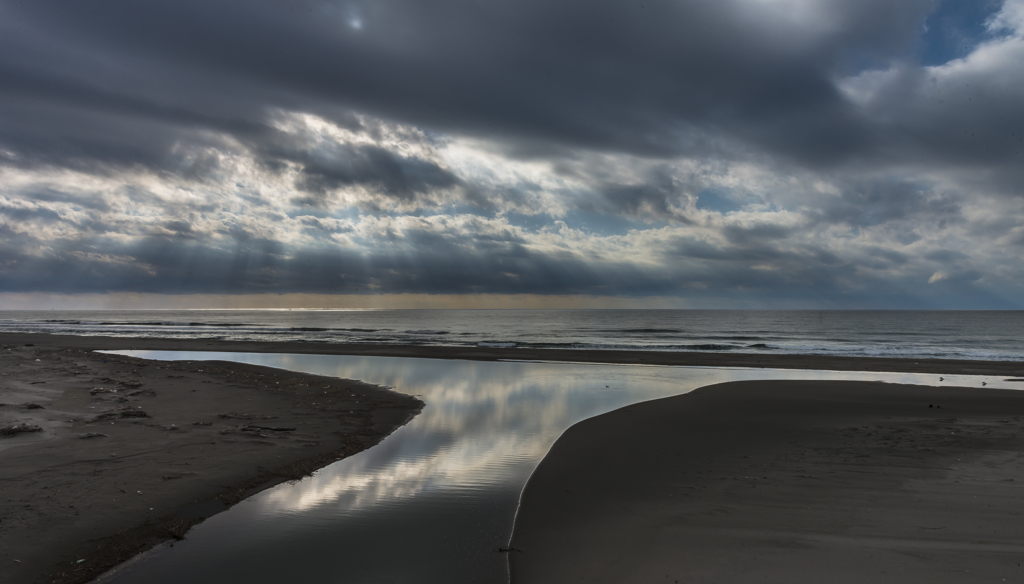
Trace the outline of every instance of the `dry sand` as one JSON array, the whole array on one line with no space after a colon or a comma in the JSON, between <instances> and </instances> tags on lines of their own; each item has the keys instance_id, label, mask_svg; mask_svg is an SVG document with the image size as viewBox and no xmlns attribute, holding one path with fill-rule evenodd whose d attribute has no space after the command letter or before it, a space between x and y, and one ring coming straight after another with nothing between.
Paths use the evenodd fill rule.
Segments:
<instances>
[{"instance_id":1,"label":"dry sand","mask_svg":"<svg viewBox=\"0 0 1024 584\"><path fill-rule=\"evenodd\" d=\"M167 539L182 536L192 524L271 485L305 476L329 463L369 447L413 417L424 405L414 398L363 383L223 362L155 362L88 352L84 337L69 345L61 337L0 335L0 435L0 459L0 583L86 582L111 567ZM28 426L40 431L15 432Z\"/></svg>"},{"instance_id":2,"label":"dry sand","mask_svg":"<svg viewBox=\"0 0 1024 584\"><path fill-rule=\"evenodd\" d=\"M1020 582L1024 577L1024 391L942 388L857 382L749 381L706 387L685 395L633 405L577 424L559 439L525 487L511 544L510 561L513 583L802 582Z\"/></svg>"}]
</instances>

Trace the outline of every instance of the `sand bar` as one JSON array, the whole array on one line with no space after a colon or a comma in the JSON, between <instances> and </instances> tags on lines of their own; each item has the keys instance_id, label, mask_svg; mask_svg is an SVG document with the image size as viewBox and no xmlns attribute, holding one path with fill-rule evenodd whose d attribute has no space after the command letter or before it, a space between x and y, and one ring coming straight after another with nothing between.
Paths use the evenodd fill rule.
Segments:
<instances>
[{"instance_id":1,"label":"sand bar","mask_svg":"<svg viewBox=\"0 0 1024 584\"><path fill-rule=\"evenodd\" d=\"M568 582L947 582L1020 581L1024 574L1024 391L931 387L859 382L747 381L704 387L689 394L633 405L574 425L555 444L525 487L511 544L510 561L513 583Z\"/></svg>"},{"instance_id":2,"label":"sand bar","mask_svg":"<svg viewBox=\"0 0 1024 584\"><path fill-rule=\"evenodd\" d=\"M0 440L0 583L86 582L115 565L155 545L183 535L193 524L271 485L303 477L332 462L371 446L418 413L423 404L414 398L364 383L225 362L156 362L89 352L105 345L80 337L67 345L62 337L1 335L0 348L0 431L9 430Z\"/></svg>"},{"instance_id":3,"label":"sand bar","mask_svg":"<svg viewBox=\"0 0 1024 584\"><path fill-rule=\"evenodd\" d=\"M896 372L977 375L1000 375L1008 377L1024 377L1024 361L999 361L857 357L839 357L815 355L757 354L714 352L674 352L476 347L282 342L229 341L209 339L192 340L119 338L114 337L0 333L0 343L59 343L63 346L83 349L201 351L351 355L492 361L508 359L593 363L723 367L740 367L845 371Z\"/></svg>"}]
</instances>

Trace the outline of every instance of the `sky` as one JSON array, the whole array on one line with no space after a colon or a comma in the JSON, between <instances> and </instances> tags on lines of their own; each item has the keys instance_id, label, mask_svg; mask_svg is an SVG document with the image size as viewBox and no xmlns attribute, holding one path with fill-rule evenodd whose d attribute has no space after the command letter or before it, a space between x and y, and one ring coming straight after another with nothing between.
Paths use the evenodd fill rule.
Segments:
<instances>
[{"instance_id":1,"label":"sky","mask_svg":"<svg viewBox=\"0 0 1024 584\"><path fill-rule=\"evenodd\" d=\"M433 0L190 0L162 1L0 0L0 308L322 306L1022 309L1024 299L1024 0L637 0Z\"/></svg>"}]
</instances>

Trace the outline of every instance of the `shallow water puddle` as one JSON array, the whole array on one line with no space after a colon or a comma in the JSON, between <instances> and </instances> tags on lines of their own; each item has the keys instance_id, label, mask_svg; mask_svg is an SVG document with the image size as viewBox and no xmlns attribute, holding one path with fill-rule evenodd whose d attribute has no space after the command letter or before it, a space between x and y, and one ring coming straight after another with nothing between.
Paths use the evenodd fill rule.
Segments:
<instances>
[{"instance_id":1,"label":"shallow water puddle","mask_svg":"<svg viewBox=\"0 0 1024 584\"><path fill-rule=\"evenodd\" d=\"M331 465L304 480L271 488L196 526L184 540L158 550L102 579L104 584L217 583L395 583L508 582L506 555L497 550L509 541L519 495L530 474L562 432L576 422L636 402L676 395L713 383L753 379L840 379L922 384L1024 389L1021 385L995 377L909 374L519 362L486 362L379 357L154 351L115 351L120 354L156 360L226 360L364 381L420 397L427 404L422 413L375 447Z\"/></svg>"}]
</instances>

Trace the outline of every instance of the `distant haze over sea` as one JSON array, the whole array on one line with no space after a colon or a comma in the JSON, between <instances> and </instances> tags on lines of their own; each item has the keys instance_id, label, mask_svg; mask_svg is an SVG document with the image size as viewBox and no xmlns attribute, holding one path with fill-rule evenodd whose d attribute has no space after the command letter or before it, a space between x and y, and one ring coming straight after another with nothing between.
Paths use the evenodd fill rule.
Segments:
<instances>
[{"instance_id":1,"label":"distant haze over sea","mask_svg":"<svg viewBox=\"0 0 1024 584\"><path fill-rule=\"evenodd\" d=\"M1001 360L1024 360L1024 311L765 311L741 310L188 310L104 311L0 311L0 332L17 332L159 338L451 346L493 346L578 349L631 349L661 351L694 351Z\"/></svg>"}]
</instances>

